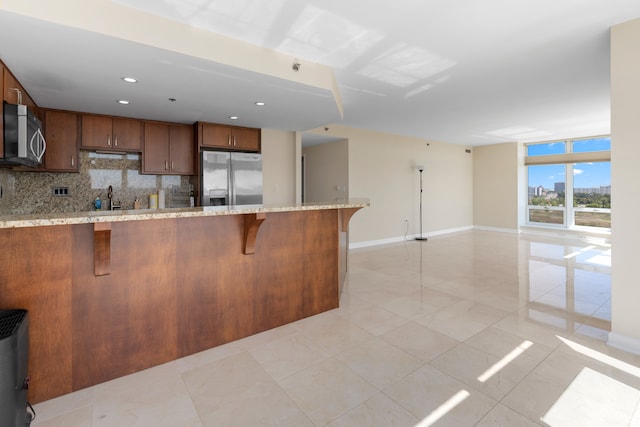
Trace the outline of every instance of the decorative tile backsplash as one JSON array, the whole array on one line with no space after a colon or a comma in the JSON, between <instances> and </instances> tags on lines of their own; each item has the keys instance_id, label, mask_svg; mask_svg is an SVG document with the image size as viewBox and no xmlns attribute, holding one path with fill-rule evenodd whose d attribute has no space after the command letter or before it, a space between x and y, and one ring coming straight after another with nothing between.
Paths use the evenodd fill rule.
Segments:
<instances>
[{"instance_id":1,"label":"decorative tile backsplash","mask_svg":"<svg viewBox=\"0 0 640 427\"><path fill-rule=\"evenodd\" d=\"M113 202L121 202L121 209L133 209L136 198L140 201L140 208L145 209L149 207L149 195L157 193L159 189L164 189L167 195L171 186L188 186L192 177L186 176L156 175L141 175L141 157L140 153L118 154L104 154L80 150L80 173L55 173L20 171L8 169L0 169L0 215L40 213L74 212L94 210L94 201L98 196L102 201L104 209L108 208L107 191L110 184L113 189ZM165 206L169 207L168 199Z\"/></svg>"}]
</instances>

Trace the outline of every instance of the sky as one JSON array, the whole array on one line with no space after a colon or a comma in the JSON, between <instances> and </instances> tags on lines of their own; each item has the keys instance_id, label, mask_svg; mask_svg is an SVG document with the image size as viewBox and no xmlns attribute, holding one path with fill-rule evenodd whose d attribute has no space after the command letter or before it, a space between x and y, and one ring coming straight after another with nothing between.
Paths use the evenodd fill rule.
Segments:
<instances>
[{"instance_id":1,"label":"sky","mask_svg":"<svg viewBox=\"0 0 640 427\"><path fill-rule=\"evenodd\" d=\"M598 162L596 163L582 163L573 165L574 187L583 188L598 188L601 186L606 186L611 184L610 175L610 162ZM566 182L565 164L555 165L529 166L528 171L529 176L528 185L536 187L541 185L546 189L554 189L555 182Z\"/></svg>"},{"instance_id":2,"label":"sky","mask_svg":"<svg viewBox=\"0 0 640 427\"><path fill-rule=\"evenodd\" d=\"M574 179L574 188L596 188L611 185L610 162L596 162L592 163L580 163L571 165ZM546 189L554 189L555 182L566 182L566 168L564 164L554 165L528 166L528 185L535 187L542 185ZM573 141L571 148L573 152L584 152L610 150L610 137L600 137ZM565 153L568 143L563 141L540 144L527 145L527 155L536 156Z\"/></svg>"}]
</instances>

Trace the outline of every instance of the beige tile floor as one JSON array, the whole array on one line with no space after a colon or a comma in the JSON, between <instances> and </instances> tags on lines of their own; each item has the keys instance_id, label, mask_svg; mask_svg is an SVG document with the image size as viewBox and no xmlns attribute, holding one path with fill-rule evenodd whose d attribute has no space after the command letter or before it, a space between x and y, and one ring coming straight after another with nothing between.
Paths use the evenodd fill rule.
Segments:
<instances>
[{"instance_id":1,"label":"beige tile floor","mask_svg":"<svg viewBox=\"0 0 640 427\"><path fill-rule=\"evenodd\" d=\"M430 239L427 243L414 241L350 251L348 276L340 308L201 353L38 404L36 426L95 426L156 426L179 427L240 426L499 426L640 426L640 357L607 347L606 340L610 324L610 248L602 242L474 230Z\"/></svg>"}]
</instances>

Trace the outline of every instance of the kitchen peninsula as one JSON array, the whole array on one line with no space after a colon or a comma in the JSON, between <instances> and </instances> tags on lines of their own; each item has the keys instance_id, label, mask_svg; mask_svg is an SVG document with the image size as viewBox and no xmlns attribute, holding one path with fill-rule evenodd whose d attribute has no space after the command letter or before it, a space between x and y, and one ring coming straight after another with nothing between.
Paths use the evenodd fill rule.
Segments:
<instances>
[{"instance_id":1,"label":"kitchen peninsula","mask_svg":"<svg viewBox=\"0 0 640 427\"><path fill-rule=\"evenodd\" d=\"M284 206L253 206L80 212L68 214L10 216L0 217L0 236L2 267L0 271L0 308L24 308L30 311L30 335L29 370L31 377L29 401L39 402L235 340L337 307L347 264L347 228L349 220L356 211L369 205L368 200L350 200L345 202Z\"/></svg>"}]
</instances>

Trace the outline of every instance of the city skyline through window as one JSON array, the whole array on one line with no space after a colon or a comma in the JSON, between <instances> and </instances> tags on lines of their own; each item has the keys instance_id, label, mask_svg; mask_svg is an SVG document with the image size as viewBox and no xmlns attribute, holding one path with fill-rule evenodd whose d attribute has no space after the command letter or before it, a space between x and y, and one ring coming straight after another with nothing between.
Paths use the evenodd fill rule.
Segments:
<instances>
[{"instance_id":1,"label":"city skyline through window","mask_svg":"<svg viewBox=\"0 0 640 427\"><path fill-rule=\"evenodd\" d=\"M527 153L528 157L549 156L550 161L557 164L537 164L527 166L528 204L527 223L535 225L547 225L571 228L575 226L584 227L610 228L611 206L611 165L609 161L571 162L573 153L610 152L610 137L600 137L589 139L533 144L527 145ZM564 163L558 163L557 155L563 155Z\"/></svg>"}]
</instances>

